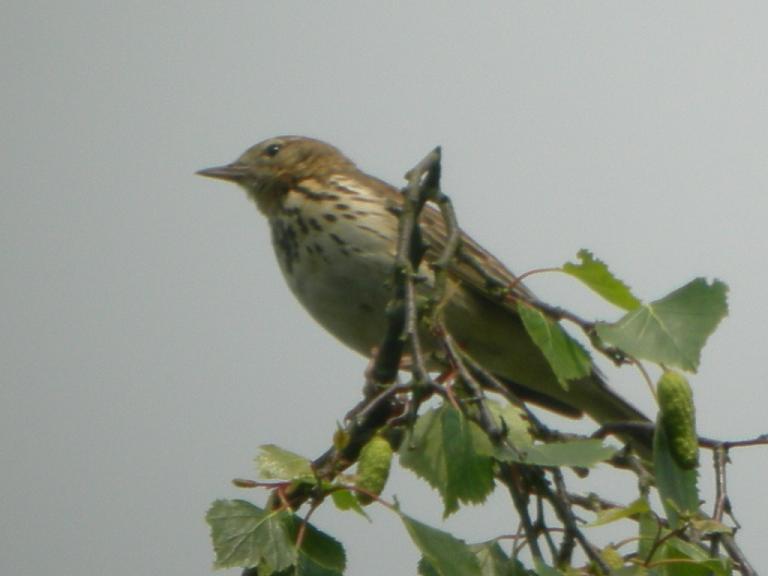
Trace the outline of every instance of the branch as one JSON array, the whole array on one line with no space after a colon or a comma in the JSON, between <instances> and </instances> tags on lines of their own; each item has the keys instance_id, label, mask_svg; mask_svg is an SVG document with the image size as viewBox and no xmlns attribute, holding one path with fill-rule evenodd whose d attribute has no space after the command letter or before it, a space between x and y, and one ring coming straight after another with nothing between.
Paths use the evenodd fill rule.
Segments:
<instances>
[{"instance_id":1,"label":"branch","mask_svg":"<svg viewBox=\"0 0 768 576\"><path fill-rule=\"evenodd\" d=\"M722 447L726 452L733 448L748 447L762 445L768 445L768 432L751 439L724 441L703 437L699 437L698 441L700 446L706 448L716 450L720 449Z\"/></svg>"}]
</instances>

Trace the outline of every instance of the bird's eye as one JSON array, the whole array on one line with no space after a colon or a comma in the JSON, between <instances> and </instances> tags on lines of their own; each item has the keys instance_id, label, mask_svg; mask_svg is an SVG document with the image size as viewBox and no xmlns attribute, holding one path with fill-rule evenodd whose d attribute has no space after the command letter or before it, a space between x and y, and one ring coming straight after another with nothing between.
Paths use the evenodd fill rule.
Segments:
<instances>
[{"instance_id":1,"label":"bird's eye","mask_svg":"<svg viewBox=\"0 0 768 576\"><path fill-rule=\"evenodd\" d=\"M268 146L267 146L265 150L265 154L270 157L275 157L281 149L281 145L279 144L272 144Z\"/></svg>"}]
</instances>

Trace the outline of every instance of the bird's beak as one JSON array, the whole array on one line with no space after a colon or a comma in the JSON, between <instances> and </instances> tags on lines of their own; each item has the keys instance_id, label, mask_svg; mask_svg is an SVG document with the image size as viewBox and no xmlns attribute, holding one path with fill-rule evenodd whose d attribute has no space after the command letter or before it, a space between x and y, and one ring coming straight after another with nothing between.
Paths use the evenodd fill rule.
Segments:
<instances>
[{"instance_id":1,"label":"bird's beak","mask_svg":"<svg viewBox=\"0 0 768 576\"><path fill-rule=\"evenodd\" d=\"M247 167L240 163L235 162L226 165L208 168L197 171L196 174L207 177L225 180L235 182L239 182L249 175Z\"/></svg>"}]
</instances>

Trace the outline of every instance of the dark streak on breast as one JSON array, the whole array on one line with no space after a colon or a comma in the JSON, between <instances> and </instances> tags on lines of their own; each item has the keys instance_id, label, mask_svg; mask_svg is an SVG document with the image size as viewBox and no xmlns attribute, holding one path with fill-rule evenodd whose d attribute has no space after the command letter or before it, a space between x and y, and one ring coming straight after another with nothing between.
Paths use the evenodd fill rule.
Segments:
<instances>
[{"instance_id":1,"label":"dark streak on breast","mask_svg":"<svg viewBox=\"0 0 768 576\"><path fill-rule=\"evenodd\" d=\"M313 190L306 186L298 185L295 189L297 192L302 194L309 200L319 201L328 200L334 201L340 199L339 195L328 192L323 191Z\"/></svg>"},{"instance_id":2,"label":"dark streak on breast","mask_svg":"<svg viewBox=\"0 0 768 576\"><path fill-rule=\"evenodd\" d=\"M342 246L346 244L344 240L334 233L331 233L330 236L338 245Z\"/></svg>"},{"instance_id":3,"label":"dark streak on breast","mask_svg":"<svg viewBox=\"0 0 768 576\"><path fill-rule=\"evenodd\" d=\"M369 226L362 224L358 224L358 228L364 231L372 234L384 240L390 240L389 237L378 230Z\"/></svg>"},{"instance_id":4,"label":"dark streak on breast","mask_svg":"<svg viewBox=\"0 0 768 576\"><path fill-rule=\"evenodd\" d=\"M305 235L309 232L309 229L306 223L303 218L299 215L296 216L296 221L302 234Z\"/></svg>"},{"instance_id":5,"label":"dark streak on breast","mask_svg":"<svg viewBox=\"0 0 768 576\"><path fill-rule=\"evenodd\" d=\"M299 258L299 248L295 229L288 223L281 219L274 219L272 225L272 237L278 256L283 263L287 272L292 273L294 264Z\"/></svg>"}]
</instances>

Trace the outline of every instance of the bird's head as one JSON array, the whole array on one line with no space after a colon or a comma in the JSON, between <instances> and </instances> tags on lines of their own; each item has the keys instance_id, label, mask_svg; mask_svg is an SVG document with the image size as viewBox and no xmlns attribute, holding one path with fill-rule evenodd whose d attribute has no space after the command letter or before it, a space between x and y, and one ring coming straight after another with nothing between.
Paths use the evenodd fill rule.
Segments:
<instances>
[{"instance_id":1,"label":"bird's head","mask_svg":"<svg viewBox=\"0 0 768 576\"><path fill-rule=\"evenodd\" d=\"M236 160L230 164L204 169L196 173L201 175L235 182L244 188L263 212L269 215L286 192L303 180L313 179L321 181L331 175L355 169L355 165L336 148L324 142L310 138L295 136L279 136L261 142L248 149Z\"/></svg>"}]
</instances>

